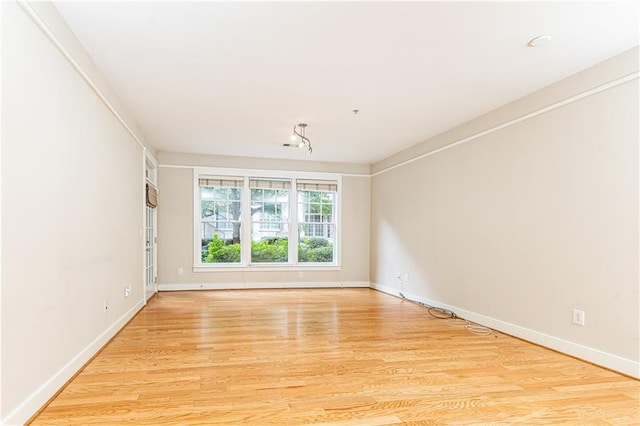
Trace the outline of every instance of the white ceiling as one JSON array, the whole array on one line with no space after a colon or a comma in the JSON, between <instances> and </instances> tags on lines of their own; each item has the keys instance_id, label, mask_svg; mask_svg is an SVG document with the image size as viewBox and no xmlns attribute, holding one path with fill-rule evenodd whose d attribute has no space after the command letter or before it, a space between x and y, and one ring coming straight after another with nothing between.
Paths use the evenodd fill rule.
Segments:
<instances>
[{"instance_id":1,"label":"white ceiling","mask_svg":"<svg viewBox=\"0 0 640 426\"><path fill-rule=\"evenodd\" d=\"M93 2L55 2L58 9L89 52L149 141L159 151L364 163L372 163L617 54L638 44L638 2L558 2ZM294 123L308 122L307 134L315 147L312 157L297 148L283 148L281 144L288 141ZM527 48L528 40L542 34L552 34L553 42L545 47Z\"/></svg>"}]
</instances>

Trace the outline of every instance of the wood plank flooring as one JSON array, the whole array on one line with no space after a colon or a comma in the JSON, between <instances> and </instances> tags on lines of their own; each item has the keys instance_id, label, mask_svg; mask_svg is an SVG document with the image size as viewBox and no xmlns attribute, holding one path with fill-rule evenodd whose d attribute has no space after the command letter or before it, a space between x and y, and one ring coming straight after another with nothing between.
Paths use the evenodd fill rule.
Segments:
<instances>
[{"instance_id":1,"label":"wood plank flooring","mask_svg":"<svg viewBox=\"0 0 640 426\"><path fill-rule=\"evenodd\" d=\"M89 365L33 420L33 425L80 424L119 425L123 424L294 425L455 425L488 424L496 425L569 424L581 425L640 425L640 382L610 371L505 335L478 336L446 325L444 321L429 317L424 307L369 289L291 289L279 290L202 291L162 293L155 297Z\"/></svg>"}]
</instances>

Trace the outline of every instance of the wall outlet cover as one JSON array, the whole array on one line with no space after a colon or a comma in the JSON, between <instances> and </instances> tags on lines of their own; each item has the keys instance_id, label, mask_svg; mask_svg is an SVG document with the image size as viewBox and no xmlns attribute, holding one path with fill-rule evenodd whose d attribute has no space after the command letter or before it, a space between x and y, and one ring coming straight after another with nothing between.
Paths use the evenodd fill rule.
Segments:
<instances>
[{"instance_id":1,"label":"wall outlet cover","mask_svg":"<svg viewBox=\"0 0 640 426\"><path fill-rule=\"evenodd\" d=\"M585 312L581 310L575 309L573 309L572 318L573 318L572 322L577 325L584 326L585 324Z\"/></svg>"}]
</instances>

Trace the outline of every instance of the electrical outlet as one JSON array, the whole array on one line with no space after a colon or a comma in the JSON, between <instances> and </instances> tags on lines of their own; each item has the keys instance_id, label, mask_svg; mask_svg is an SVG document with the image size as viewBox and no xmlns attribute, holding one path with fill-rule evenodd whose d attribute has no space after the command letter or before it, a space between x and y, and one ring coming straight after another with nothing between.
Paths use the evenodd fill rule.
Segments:
<instances>
[{"instance_id":1,"label":"electrical outlet","mask_svg":"<svg viewBox=\"0 0 640 426\"><path fill-rule=\"evenodd\" d=\"M108 301L104 301L104 312L107 313L108 311Z\"/></svg>"},{"instance_id":2,"label":"electrical outlet","mask_svg":"<svg viewBox=\"0 0 640 426\"><path fill-rule=\"evenodd\" d=\"M304 273L303 271L299 271L299 278L303 278L304 277Z\"/></svg>"},{"instance_id":3,"label":"electrical outlet","mask_svg":"<svg viewBox=\"0 0 640 426\"><path fill-rule=\"evenodd\" d=\"M183 275L183 269L181 266L177 271L178 275Z\"/></svg>"},{"instance_id":4,"label":"electrical outlet","mask_svg":"<svg viewBox=\"0 0 640 426\"><path fill-rule=\"evenodd\" d=\"M575 309L573 309L573 324L584 326L585 324L585 312L581 310Z\"/></svg>"},{"instance_id":5,"label":"electrical outlet","mask_svg":"<svg viewBox=\"0 0 640 426\"><path fill-rule=\"evenodd\" d=\"M399 272L396 274L396 278L399 280L403 279L402 278L402 274L403 273Z\"/></svg>"},{"instance_id":6,"label":"electrical outlet","mask_svg":"<svg viewBox=\"0 0 640 426\"><path fill-rule=\"evenodd\" d=\"M124 290L124 295L125 299L127 296L128 298L131 293L131 289L130 285L125 285Z\"/></svg>"},{"instance_id":7,"label":"electrical outlet","mask_svg":"<svg viewBox=\"0 0 640 426\"><path fill-rule=\"evenodd\" d=\"M404 273L402 277L402 281L405 282L409 282L409 277L408 273Z\"/></svg>"}]
</instances>

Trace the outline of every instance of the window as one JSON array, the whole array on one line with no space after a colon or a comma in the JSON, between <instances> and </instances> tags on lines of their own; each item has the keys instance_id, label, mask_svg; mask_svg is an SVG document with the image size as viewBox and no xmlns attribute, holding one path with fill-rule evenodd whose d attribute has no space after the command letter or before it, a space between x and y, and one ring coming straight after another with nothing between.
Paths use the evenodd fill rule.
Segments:
<instances>
[{"instance_id":1,"label":"window","mask_svg":"<svg viewBox=\"0 0 640 426\"><path fill-rule=\"evenodd\" d=\"M252 222L251 249L251 263L287 263L289 258L288 238L289 234L289 201L291 185L290 180L250 179L249 184L251 191L251 218Z\"/></svg>"},{"instance_id":2,"label":"window","mask_svg":"<svg viewBox=\"0 0 640 426\"><path fill-rule=\"evenodd\" d=\"M297 180L298 212L298 263L333 263L335 258L335 242L334 238L336 225L334 218L337 183L330 181Z\"/></svg>"},{"instance_id":3,"label":"window","mask_svg":"<svg viewBox=\"0 0 640 426\"><path fill-rule=\"evenodd\" d=\"M236 177L201 177L199 181L200 199L201 245L200 254L202 263L241 263L241 256L242 187L245 179Z\"/></svg>"},{"instance_id":4,"label":"window","mask_svg":"<svg viewBox=\"0 0 640 426\"><path fill-rule=\"evenodd\" d=\"M337 175L321 173L265 172L255 175L255 171L232 169L194 168L194 206L195 222L194 231L195 267L210 270L228 270L232 268L280 268L284 266L325 267L339 267L339 222L338 207L340 179Z\"/></svg>"}]
</instances>

